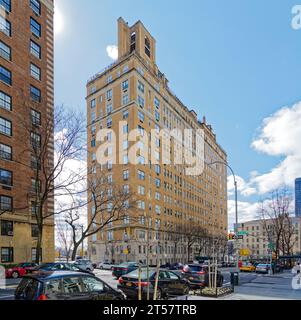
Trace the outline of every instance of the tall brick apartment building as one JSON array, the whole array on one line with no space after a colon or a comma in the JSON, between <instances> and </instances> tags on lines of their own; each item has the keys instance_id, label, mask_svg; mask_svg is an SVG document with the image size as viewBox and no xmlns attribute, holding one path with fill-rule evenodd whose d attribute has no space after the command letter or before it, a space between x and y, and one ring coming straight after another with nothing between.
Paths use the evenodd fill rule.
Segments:
<instances>
[{"instance_id":1,"label":"tall brick apartment building","mask_svg":"<svg viewBox=\"0 0 301 320\"><path fill-rule=\"evenodd\" d=\"M218 144L214 132L204 119L199 121L197 114L182 103L169 88L167 77L158 68L156 61L156 41L140 21L130 27L121 17L118 21L118 42L119 56L116 62L89 80L87 86L88 142L89 148L88 169L97 177L106 174L108 183L123 185L125 190L130 189L140 197L137 210L120 222L110 224L107 229L89 238L89 249L91 257L94 261L112 260L116 262L138 260L146 262L146 256L150 257L149 264L155 263L159 253L161 263L185 260L187 256L185 240L181 241L176 248L170 237L171 231L180 225L200 226L212 235L227 237L227 174L224 165L206 166L202 175L187 177L181 165L154 165L140 155L138 165L133 165L126 160L121 164L102 166L96 161L98 148L97 133L102 128L111 129L118 133L120 120L128 123L123 126L123 133L126 134L137 128L141 136L148 137L151 130L159 131L163 129L203 129L205 136L205 161L210 164L216 161L227 161L227 154ZM129 147L133 144L126 140L118 142L117 158L127 159ZM162 158L162 142L158 136L155 143L158 148L158 158ZM89 207L89 217L95 208ZM192 260L195 252L193 249L190 256ZM148 148L141 141L141 148ZM107 143L112 138L108 133Z\"/></svg>"},{"instance_id":2,"label":"tall brick apartment building","mask_svg":"<svg viewBox=\"0 0 301 320\"><path fill-rule=\"evenodd\" d=\"M34 212L36 208L29 191L37 182L33 179L32 154L23 151L27 149L32 140L39 141L41 137L36 133L38 126L42 127L46 118L51 119L53 112L54 99L53 93L53 0L0 0L0 155L0 263L17 263L35 260L37 228ZM42 255L43 261L52 261L54 257L54 223L50 220L45 226L42 247ZM23 121L35 129L35 133L28 133L28 127L24 130ZM49 199L46 210L53 210L53 199ZM49 156L53 155L52 146L49 144Z\"/></svg>"}]
</instances>

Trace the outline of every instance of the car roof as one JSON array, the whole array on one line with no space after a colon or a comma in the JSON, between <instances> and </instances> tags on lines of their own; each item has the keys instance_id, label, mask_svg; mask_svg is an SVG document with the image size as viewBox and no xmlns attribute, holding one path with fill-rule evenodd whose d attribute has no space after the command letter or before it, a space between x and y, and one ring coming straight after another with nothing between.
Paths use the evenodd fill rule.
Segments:
<instances>
[{"instance_id":1,"label":"car roof","mask_svg":"<svg viewBox=\"0 0 301 320\"><path fill-rule=\"evenodd\" d=\"M89 276L93 277L94 276L83 272L71 271L52 271L50 272L40 272L36 274L23 276L26 278L34 279L40 281L45 281L53 279L68 277L72 276L76 277L80 276Z\"/></svg>"}]
</instances>

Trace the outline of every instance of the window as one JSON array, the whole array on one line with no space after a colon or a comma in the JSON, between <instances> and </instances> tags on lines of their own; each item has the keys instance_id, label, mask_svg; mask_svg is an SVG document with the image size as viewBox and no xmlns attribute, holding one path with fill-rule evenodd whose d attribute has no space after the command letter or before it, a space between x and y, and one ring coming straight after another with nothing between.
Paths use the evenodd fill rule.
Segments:
<instances>
[{"instance_id":1,"label":"window","mask_svg":"<svg viewBox=\"0 0 301 320\"><path fill-rule=\"evenodd\" d=\"M154 99L154 104L157 109L161 108L160 107L160 102L158 98L156 96Z\"/></svg>"},{"instance_id":2,"label":"window","mask_svg":"<svg viewBox=\"0 0 301 320\"><path fill-rule=\"evenodd\" d=\"M2 66L0 66L0 80L9 85L13 84L12 83L12 76L11 71L10 71L4 67Z\"/></svg>"},{"instance_id":3,"label":"window","mask_svg":"<svg viewBox=\"0 0 301 320\"><path fill-rule=\"evenodd\" d=\"M156 214L161 214L161 208L158 204L157 206L156 204L155 209Z\"/></svg>"},{"instance_id":4,"label":"window","mask_svg":"<svg viewBox=\"0 0 301 320\"><path fill-rule=\"evenodd\" d=\"M136 48L136 34L134 31L131 35L131 41L130 52L132 53Z\"/></svg>"},{"instance_id":5,"label":"window","mask_svg":"<svg viewBox=\"0 0 301 320\"><path fill-rule=\"evenodd\" d=\"M41 124L41 113L33 109L31 109L31 121L33 125L40 126Z\"/></svg>"},{"instance_id":6,"label":"window","mask_svg":"<svg viewBox=\"0 0 301 320\"><path fill-rule=\"evenodd\" d=\"M143 186L138 186L138 194L141 195L145 195L145 187Z\"/></svg>"},{"instance_id":7,"label":"window","mask_svg":"<svg viewBox=\"0 0 301 320\"><path fill-rule=\"evenodd\" d=\"M124 90L124 91L128 89L129 88L129 84L128 80L124 80L126 81L122 82L122 90Z\"/></svg>"},{"instance_id":8,"label":"window","mask_svg":"<svg viewBox=\"0 0 301 320\"><path fill-rule=\"evenodd\" d=\"M138 81L138 90L143 93L145 92L145 88L144 84L140 81Z\"/></svg>"},{"instance_id":9,"label":"window","mask_svg":"<svg viewBox=\"0 0 301 320\"><path fill-rule=\"evenodd\" d=\"M126 140L124 141L123 142L123 150L127 150L129 147L129 142L130 141Z\"/></svg>"},{"instance_id":10,"label":"window","mask_svg":"<svg viewBox=\"0 0 301 320\"><path fill-rule=\"evenodd\" d=\"M155 117L156 121L158 121L159 123L160 119L160 114L156 109L155 113Z\"/></svg>"},{"instance_id":11,"label":"window","mask_svg":"<svg viewBox=\"0 0 301 320\"><path fill-rule=\"evenodd\" d=\"M0 30L5 34L8 36L11 36L11 23L3 17L0 14Z\"/></svg>"},{"instance_id":12,"label":"window","mask_svg":"<svg viewBox=\"0 0 301 320\"><path fill-rule=\"evenodd\" d=\"M141 122L144 122L145 118L144 113L140 112L139 110L138 112L138 117Z\"/></svg>"},{"instance_id":13,"label":"window","mask_svg":"<svg viewBox=\"0 0 301 320\"><path fill-rule=\"evenodd\" d=\"M14 260L14 255L13 248L2 247L1 250L1 262L4 263L12 263Z\"/></svg>"},{"instance_id":14,"label":"window","mask_svg":"<svg viewBox=\"0 0 301 320\"><path fill-rule=\"evenodd\" d=\"M0 41L0 53L1 57L9 61L11 61L11 48L4 43L5 42Z\"/></svg>"},{"instance_id":15,"label":"window","mask_svg":"<svg viewBox=\"0 0 301 320\"><path fill-rule=\"evenodd\" d=\"M161 186L161 180L160 179L156 179L155 181L157 189L158 188L162 187Z\"/></svg>"},{"instance_id":16,"label":"window","mask_svg":"<svg viewBox=\"0 0 301 320\"><path fill-rule=\"evenodd\" d=\"M36 261L37 253L37 252L36 248L32 248L31 255L32 261ZM42 261L42 249L41 247L40 254L40 258Z\"/></svg>"},{"instance_id":17,"label":"window","mask_svg":"<svg viewBox=\"0 0 301 320\"><path fill-rule=\"evenodd\" d=\"M111 89L109 90L108 90L106 94L107 100L113 99L112 98L112 89Z\"/></svg>"},{"instance_id":18,"label":"window","mask_svg":"<svg viewBox=\"0 0 301 320\"><path fill-rule=\"evenodd\" d=\"M139 94L138 97L138 103L140 107L144 108L145 104L145 102L144 98L142 98Z\"/></svg>"},{"instance_id":19,"label":"window","mask_svg":"<svg viewBox=\"0 0 301 320\"><path fill-rule=\"evenodd\" d=\"M30 0L30 6L34 12L38 15L42 14L41 13L41 5L39 0Z\"/></svg>"},{"instance_id":20,"label":"window","mask_svg":"<svg viewBox=\"0 0 301 320\"><path fill-rule=\"evenodd\" d=\"M0 184L10 186L12 186L12 172L7 170L1 169L0 167Z\"/></svg>"},{"instance_id":21,"label":"window","mask_svg":"<svg viewBox=\"0 0 301 320\"><path fill-rule=\"evenodd\" d=\"M112 119L113 118L109 117L107 119L107 128L111 128L112 126Z\"/></svg>"},{"instance_id":22,"label":"window","mask_svg":"<svg viewBox=\"0 0 301 320\"><path fill-rule=\"evenodd\" d=\"M6 110L11 111L12 109L12 98L8 95L1 91L0 92L0 108L2 108Z\"/></svg>"},{"instance_id":23,"label":"window","mask_svg":"<svg viewBox=\"0 0 301 320\"><path fill-rule=\"evenodd\" d=\"M5 135L12 136L12 125L11 121L7 120L4 118L0 117L0 135L1 133Z\"/></svg>"},{"instance_id":24,"label":"window","mask_svg":"<svg viewBox=\"0 0 301 320\"><path fill-rule=\"evenodd\" d=\"M31 40L30 41L30 53L39 59L41 59L41 49L40 45L39 45L35 42Z\"/></svg>"},{"instance_id":25,"label":"window","mask_svg":"<svg viewBox=\"0 0 301 320\"><path fill-rule=\"evenodd\" d=\"M36 102L40 102L41 100L41 91L37 88L31 85L30 88L30 95L32 99Z\"/></svg>"},{"instance_id":26,"label":"window","mask_svg":"<svg viewBox=\"0 0 301 320\"><path fill-rule=\"evenodd\" d=\"M147 36L146 38L145 36L145 52L146 54L150 59L151 55L151 48L150 41Z\"/></svg>"},{"instance_id":27,"label":"window","mask_svg":"<svg viewBox=\"0 0 301 320\"><path fill-rule=\"evenodd\" d=\"M12 159L12 147L9 146L4 144L0 143L0 159L5 160L11 161Z\"/></svg>"},{"instance_id":28,"label":"window","mask_svg":"<svg viewBox=\"0 0 301 320\"><path fill-rule=\"evenodd\" d=\"M106 111L108 115L112 113L113 111L113 107L111 103L106 106Z\"/></svg>"},{"instance_id":29,"label":"window","mask_svg":"<svg viewBox=\"0 0 301 320\"><path fill-rule=\"evenodd\" d=\"M32 238L38 238L39 234L39 232L38 225L33 224L32 226L31 224L31 234Z\"/></svg>"},{"instance_id":30,"label":"window","mask_svg":"<svg viewBox=\"0 0 301 320\"><path fill-rule=\"evenodd\" d=\"M138 126L138 131L141 137L142 136L143 137L145 132L144 128L139 125Z\"/></svg>"},{"instance_id":31,"label":"window","mask_svg":"<svg viewBox=\"0 0 301 320\"><path fill-rule=\"evenodd\" d=\"M111 83L113 80L113 79L112 75L109 75L107 79L107 83Z\"/></svg>"},{"instance_id":32,"label":"window","mask_svg":"<svg viewBox=\"0 0 301 320\"><path fill-rule=\"evenodd\" d=\"M0 194L0 209L2 212L7 211L12 211L13 206L13 202L11 197L5 196L1 196Z\"/></svg>"},{"instance_id":33,"label":"window","mask_svg":"<svg viewBox=\"0 0 301 320\"><path fill-rule=\"evenodd\" d=\"M129 185L125 185L124 184L123 189L124 194L129 194L130 190L130 189Z\"/></svg>"},{"instance_id":34,"label":"window","mask_svg":"<svg viewBox=\"0 0 301 320\"><path fill-rule=\"evenodd\" d=\"M123 128L123 134L127 134L129 132L128 125L124 125Z\"/></svg>"},{"instance_id":35,"label":"window","mask_svg":"<svg viewBox=\"0 0 301 320\"><path fill-rule=\"evenodd\" d=\"M41 146L41 136L39 134L32 132L31 133L31 144L33 148L40 148Z\"/></svg>"},{"instance_id":36,"label":"window","mask_svg":"<svg viewBox=\"0 0 301 320\"><path fill-rule=\"evenodd\" d=\"M35 201L31 201L31 215L35 217L37 216L39 207L37 203Z\"/></svg>"},{"instance_id":37,"label":"window","mask_svg":"<svg viewBox=\"0 0 301 320\"><path fill-rule=\"evenodd\" d=\"M127 105L129 102L129 96L130 95L127 94L123 95L122 100L123 105Z\"/></svg>"},{"instance_id":38,"label":"window","mask_svg":"<svg viewBox=\"0 0 301 320\"><path fill-rule=\"evenodd\" d=\"M124 155L123 158L123 165L128 165L129 163L129 159L128 155Z\"/></svg>"},{"instance_id":39,"label":"window","mask_svg":"<svg viewBox=\"0 0 301 320\"><path fill-rule=\"evenodd\" d=\"M30 73L32 77L38 80L41 80L41 69L37 66L31 63L30 68Z\"/></svg>"},{"instance_id":40,"label":"window","mask_svg":"<svg viewBox=\"0 0 301 320\"><path fill-rule=\"evenodd\" d=\"M109 231L108 234L108 241L113 241L114 240L114 236L113 231Z\"/></svg>"},{"instance_id":41,"label":"window","mask_svg":"<svg viewBox=\"0 0 301 320\"><path fill-rule=\"evenodd\" d=\"M97 293L104 292L105 286L104 288L104 283L96 278L90 277L82 277L83 286L84 290L84 292L95 292Z\"/></svg>"},{"instance_id":42,"label":"window","mask_svg":"<svg viewBox=\"0 0 301 320\"><path fill-rule=\"evenodd\" d=\"M4 236L13 236L13 229L14 225L12 221L6 221L2 220L1 223L1 235Z\"/></svg>"},{"instance_id":43,"label":"window","mask_svg":"<svg viewBox=\"0 0 301 320\"><path fill-rule=\"evenodd\" d=\"M31 17L30 20L30 29L33 34L37 37L41 37L41 26L36 20Z\"/></svg>"},{"instance_id":44,"label":"window","mask_svg":"<svg viewBox=\"0 0 301 320\"><path fill-rule=\"evenodd\" d=\"M145 202L143 201L138 201L138 208L142 210L145 210Z\"/></svg>"},{"instance_id":45,"label":"window","mask_svg":"<svg viewBox=\"0 0 301 320\"><path fill-rule=\"evenodd\" d=\"M31 157L31 168L35 170L40 170L41 168L41 164L40 159L33 155Z\"/></svg>"},{"instance_id":46,"label":"window","mask_svg":"<svg viewBox=\"0 0 301 320\"><path fill-rule=\"evenodd\" d=\"M96 99L92 99L94 100L91 100L90 104L91 108L92 109L96 107Z\"/></svg>"},{"instance_id":47,"label":"window","mask_svg":"<svg viewBox=\"0 0 301 320\"><path fill-rule=\"evenodd\" d=\"M11 0L0 0L0 6L3 7L4 10L8 12L11 12Z\"/></svg>"},{"instance_id":48,"label":"window","mask_svg":"<svg viewBox=\"0 0 301 320\"><path fill-rule=\"evenodd\" d=\"M144 181L145 179L145 173L143 171L139 170L138 171L138 179Z\"/></svg>"},{"instance_id":49,"label":"window","mask_svg":"<svg viewBox=\"0 0 301 320\"><path fill-rule=\"evenodd\" d=\"M127 110L123 112L123 120L124 120L128 119L129 115L129 114L128 110Z\"/></svg>"}]
</instances>

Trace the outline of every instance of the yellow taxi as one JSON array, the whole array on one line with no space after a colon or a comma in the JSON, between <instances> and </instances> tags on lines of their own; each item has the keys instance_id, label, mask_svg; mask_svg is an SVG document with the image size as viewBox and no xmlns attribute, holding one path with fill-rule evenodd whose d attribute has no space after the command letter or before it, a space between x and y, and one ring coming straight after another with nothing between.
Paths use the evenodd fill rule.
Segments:
<instances>
[{"instance_id":1,"label":"yellow taxi","mask_svg":"<svg viewBox=\"0 0 301 320\"><path fill-rule=\"evenodd\" d=\"M254 272L256 271L256 267L250 263L243 263L240 268L240 271L243 272Z\"/></svg>"}]
</instances>

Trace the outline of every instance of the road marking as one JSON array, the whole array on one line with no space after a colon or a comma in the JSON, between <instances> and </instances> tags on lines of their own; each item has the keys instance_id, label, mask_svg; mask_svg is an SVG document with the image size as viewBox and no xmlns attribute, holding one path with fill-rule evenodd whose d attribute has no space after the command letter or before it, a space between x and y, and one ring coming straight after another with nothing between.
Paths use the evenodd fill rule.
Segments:
<instances>
[{"instance_id":1,"label":"road marking","mask_svg":"<svg viewBox=\"0 0 301 320\"><path fill-rule=\"evenodd\" d=\"M10 298L14 298L14 295L5 296L1 296L0 294L0 300Z\"/></svg>"}]
</instances>

